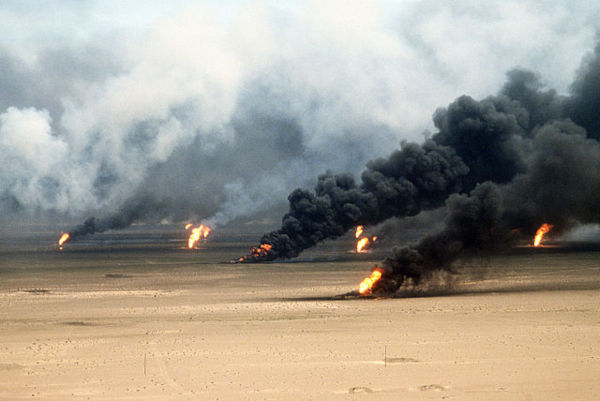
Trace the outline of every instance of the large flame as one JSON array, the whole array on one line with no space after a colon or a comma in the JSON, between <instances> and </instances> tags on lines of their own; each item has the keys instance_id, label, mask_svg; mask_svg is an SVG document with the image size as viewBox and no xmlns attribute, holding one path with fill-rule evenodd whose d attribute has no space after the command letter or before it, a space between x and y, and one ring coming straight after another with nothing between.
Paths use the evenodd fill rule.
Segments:
<instances>
[{"instance_id":1,"label":"large flame","mask_svg":"<svg viewBox=\"0 0 600 401\"><path fill-rule=\"evenodd\" d=\"M268 254L273 247L271 244L262 243L259 247L253 247L249 254L245 256L238 259L238 262L243 262L249 259L256 259L264 256Z\"/></svg>"},{"instance_id":2,"label":"large flame","mask_svg":"<svg viewBox=\"0 0 600 401\"><path fill-rule=\"evenodd\" d=\"M355 238L357 239L362 236L363 231L363 227L362 225L358 225L355 232Z\"/></svg>"},{"instance_id":3,"label":"large flame","mask_svg":"<svg viewBox=\"0 0 600 401\"><path fill-rule=\"evenodd\" d=\"M58 245L61 246L70 238L70 234L68 233L63 233L58 242Z\"/></svg>"},{"instance_id":4,"label":"large flame","mask_svg":"<svg viewBox=\"0 0 600 401\"><path fill-rule=\"evenodd\" d=\"M533 245L534 247L538 247L540 245L543 238L545 234L549 232L554 226L546 223L543 223L537 231L535 235Z\"/></svg>"},{"instance_id":5,"label":"large flame","mask_svg":"<svg viewBox=\"0 0 600 401\"><path fill-rule=\"evenodd\" d=\"M193 249L197 242L208 237L212 230L209 226L203 225L201 224L200 226L193 228L191 233L188 239L188 248ZM191 225L189 224L185 226L187 230Z\"/></svg>"},{"instance_id":6,"label":"large flame","mask_svg":"<svg viewBox=\"0 0 600 401\"><path fill-rule=\"evenodd\" d=\"M372 271L370 276L363 279L359 285L359 294L366 296L371 294L373 286L381 279L382 275L382 269L376 268Z\"/></svg>"}]
</instances>

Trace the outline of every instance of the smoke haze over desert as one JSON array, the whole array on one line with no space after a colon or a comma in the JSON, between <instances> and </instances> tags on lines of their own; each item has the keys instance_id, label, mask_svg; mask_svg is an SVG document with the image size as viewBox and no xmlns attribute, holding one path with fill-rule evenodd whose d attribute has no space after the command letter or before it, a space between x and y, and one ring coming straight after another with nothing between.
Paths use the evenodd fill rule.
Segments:
<instances>
[{"instance_id":1,"label":"smoke haze over desert","mask_svg":"<svg viewBox=\"0 0 600 401\"><path fill-rule=\"evenodd\" d=\"M297 186L314 187L316 177L327 170L359 174L368 160L386 156L404 140L421 142L424 130L434 130L431 115L465 93L476 100L500 92L508 71L518 68L535 72L545 88L567 94L585 57L594 51L598 8L586 2L492 2L487 8L465 0L453 6L439 1L407 2L290 2L285 7L277 2L229 2L225 5L209 2L179 1L167 6L152 2L107 5L93 1L72 5L49 1L36 7L4 3L2 43L3 62L0 130L2 161L0 205L4 224L43 220L80 222L91 216L110 218L120 213L119 222L204 219L221 224L284 205L286 195ZM268 217L279 221L278 213Z\"/></svg>"},{"instance_id":2,"label":"smoke haze over desert","mask_svg":"<svg viewBox=\"0 0 600 401\"><path fill-rule=\"evenodd\" d=\"M585 1L473 1L469 0L261 1L229 0L0 2L0 344L0 399L191 399L237 399L260 400L338 399L595 400L598 394L600 319L600 39L600 5Z\"/></svg>"}]
</instances>

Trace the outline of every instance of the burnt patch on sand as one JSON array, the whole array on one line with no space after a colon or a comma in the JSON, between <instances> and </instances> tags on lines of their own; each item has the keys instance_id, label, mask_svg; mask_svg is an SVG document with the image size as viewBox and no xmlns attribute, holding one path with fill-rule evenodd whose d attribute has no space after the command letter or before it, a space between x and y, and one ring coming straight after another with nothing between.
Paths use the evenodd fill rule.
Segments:
<instances>
[{"instance_id":1,"label":"burnt patch on sand","mask_svg":"<svg viewBox=\"0 0 600 401\"><path fill-rule=\"evenodd\" d=\"M425 385L422 385L417 388L421 391L434 391L438 392L441 391L445 391L447 388L441 385L437 384L429 384Z\"/></svg>"},{"instance_id":2,"label":"burnt patch on sand","mask_svg":"<svg viewBox=\"0 0 600 401\"><path fill-rule=\"evenodd\" d=\"M323 296L285 297L260 298L257 302L308 302L331 301L340 301L362 299L367 299L370 297L356 296L349 296L342 294L343 295Z\"/></svg>"},{"instance_id":3,"label":"burnt patch on sand","mask_svg":"<svg viewBox=\"0 0 600 401\"><path fill-rule=\"evenodd\" d=\"M49 289L39 288L33 288L31 289L21 289L18 291L34 294L46 294L50 293L50 291Z\"/></svg>"},{"instance_id":4,"label":"burnt patch on sand","mask_svg":"<svg viewBox=\"0 0 600 401\"><path fill-rule=\"evenodd\" d=\"M348 391L349 394L362 393L373 393L373 390L367 387L350 387Z\"/></svg>"},{"instance_id":5,"label":"burnt patch on sand","mask_svg":"<svg viewBox=\"0 0 600 401\"><path fill-rule=\"evenodd\" d=\"M576 280L557 282L543 282L539 281L527 282L528 277L517 281L512 282L508 279L492 283L484 281L470 285L459 284L455 287L442 286L438 287L430 286L426 288L403 288L394 294L380 295L361 295L356 291L335 295L327 296L284 297L268 298L262 298L261 301L276 302L304 302L327 301L353 301L357 300L366 301L397 300L415 298L452 297L473 295L471 296L495 294L513 294L544 292L581 291L600 290L600 280Z\"/></svg>"},{"instance_id":6,"label":"burnt patch on sand","mask_svg":"<svg viewBox=\"0 0 600 401\"><path fill-rule=\"evenodd\" d=\"M58 324L69 326L73 326L86 327L97 326L94 324L89 322L81 321L65 321L67 322L62 322Z\"/></svg>"},{"instance_id":7,"label":"burnt patch on sand","mask_svg":"<svg viewBox=\"0 0 600 401\"><path fill-rule=\"evenodd\" d=\"M421 362L418 360L413 358L405 357L388 357L386 358L386 362L387 364L400 363L414 363Z\"/></svg>"},{"instance_id":8,"label":"burnt patch on sand","mask_svg":"<svg viewBox=\"0 0 600 401\"><path fill-rule=\"evenodd\" d=\"M107 278L117 278L115 279L122 278L130 278L134 276L126 274L120 273L108 273L104 275Z\"/></svg>"},{"instance_id":9,"label":"burnt patch on sand","mask_svg":"<svg viewBox=\"0 0 600 401\"><path fill-rule=\"evenodd\" d=\"M24 368L24 366L14 363L0 363L0 371L5 371L16 370Z\"/></svg>"}]
</instances>

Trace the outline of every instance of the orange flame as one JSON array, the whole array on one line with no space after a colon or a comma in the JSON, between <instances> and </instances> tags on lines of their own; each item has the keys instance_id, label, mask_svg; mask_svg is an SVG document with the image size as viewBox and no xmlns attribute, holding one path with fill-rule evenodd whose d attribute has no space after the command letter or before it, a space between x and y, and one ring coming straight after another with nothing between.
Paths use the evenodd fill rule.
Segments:
<instances>
[{"instance_id":1,"label":"orange flame","mask_svg":"<svg viewBox=\"0 0 600 401\"><path fill-rule=\"evenodd\" d=\"M365 237L359 240L356 245L356 251L357 253L361 253L370 242L369 238Z\"/></svg>"},{"instance_id":2,"label":"orange flame","mask_svg":"<svg viewBox=\"0 0 600 401\"><path fill-rule=\"evenodd\" d=\"M538 247L540 245L543 238L545 234L549 232L554 226L546 223L543 223L537 231L535 235L533 245L534 247Z\"/></svg>"},{"instance_id":3,"label":"orange flame","mask_svg":"<svg viewBox=\"0 0 600 401\"><path fill-rule=\"evenodd\" d=\"M192 232L189 237L188 240L188 247L189 249L193 249L197 242L202 239L206 239L208 237L212 230L209 226L201 225L200 226L193 228L192 227Z\"/></svg>"},{"instance_id":4,"label":"orange flame","mask_svg":"<svg viewBox=\"0 0 600 401\"><path fill-rule=\"evenodd\" d=\"M70 238L70 234L68 233L63 233L58 242L58 245L61 246Z\"/></svg>"},{"instance_id":5,"label":"orange flame","mask_svg":"<svg viewBox=\"0 0 600 401\"><path fill-rule=\"evenodd\" d=\"M269 244L264 243L259 245L261 246L252 248L249 254L245 256L238 259L238 262L242 262L248 259L253 258L258 258L264 256L269 253L273 246Z\"/></svg>"},{"instance_id":6,"label":"orange flame","mask_svg":"<svg viewBox=\"0 0 600 401\"><path fill-rule=\"evenodd\" d=\"M355 233L355 238L357 238L357 239L362 235L363 231L363 227L364 226L361 225L357 226Z\"/></svg>"},{"instance_id":7,"label":"orange flame","mask_svg":"<svg viewBox=\"0 0 600 401\"><path fill-rule=\"evenodd\" d=\"M187 230L194 225L191 223L189 223L185 225L185 230Z\"/></svg>"},{"instance_id":8,"label":"orange flame","mask_svg":"<svg viewBox=\"0 0 600 401\"><path fill-rule=\"evenodd\" d=\"M356 246L356 253L360 253L366 250L366 248L374 242L377 241L378 237L376 236L371 237L371 240L367 237L362 237L362 236L364 232L364 226L360 225L361 226L357 226L355 233L355 238L358 239Z\"/></svg>"},{"instance_id":9,"label":"orange flame","mask_svg":"<svg viewBox=\"0 0 600 401\"><path fill-rule=\"evenodd\" d=\"M380 280L382 276L382 272L380 268L376 268L372 271L370 276L363 279L359 285L359 294L366 296L372 294L372 289L375 283L376 283Z\"/></svg>"}]
</instances>

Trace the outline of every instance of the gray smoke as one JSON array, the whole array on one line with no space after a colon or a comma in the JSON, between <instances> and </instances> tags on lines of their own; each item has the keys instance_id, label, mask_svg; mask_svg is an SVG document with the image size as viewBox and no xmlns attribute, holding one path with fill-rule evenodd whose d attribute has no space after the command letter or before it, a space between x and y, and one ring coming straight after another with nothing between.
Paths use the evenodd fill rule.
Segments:
<instances>
[{"instance_id":1,"label":"gray smoke","mask_svg":"<svg viewBox=\"0 0 600 401\"><path fill-rule=\"evenodd\" d=\"M127 202L120 210L118 214L102 217L101 218L91 217L87 219L81 224L77 226L69 232L69 242L79 237L96 233L101 233L108 230L125 228L137 221L142 220L154 215L159 211L165 208L170 208L171 204L168 203L160 204L152 199L137 198L133 201Z\"/></svg>"},{"instance_id":2,"label":"gray smoke","mask_svg":"<svg viewBox=\"0 0 600 401\"><path fill-rule=\"evenodd\" d=\"M92 228L118 228L137 221L203 221L218 225L277 207L293 188L314 185L317 174L328 169L360 175L361 166L374 157L387 154L404 137L414 142L431 125L427 120L434 107L456 97L458 87L478 96L500 87L500 73L516 64L540 69L563 92L575 71L574 62L591 43L598 6L563 2L548 9L533 1L503 2L482 7L465 0L459 8L434 0L394 5L341 1L299 3L289 8L276 3L232 5L225 19L207 3L187 10L178 5L160 6L171 11L150 20L145 13L154 10L151 1L138 9L126 2L105 7L102 2L45 2L32 7L16 2L3 2L0 42L0 156L0 218L3 224L25 219L34 223L40 215L68 225L96 215ZM143 25L136 28L126 24L133 12ZM458 185L467 191L479 177ZM509 163L513 155L505 151L500 159ZM552 63L546 63L548 50L555 52ZM496 102L492 106L504 114L504 109ZM541 32L533 41L529 31ZM582 108L574 104L561 112ZM357 188L371 191L357 181Z\"/></svg>"},{"instance_id":3,"label":"gray smoke","mask_svg":"<svg viewBox=\"0 0 600 401\"><path fill-rule=\"evenodd\" d=\"M600 205L598 201L600 194L600 144L597 140L587 137L584 129L569 120L562 120L547 123L535 130L526 161L528 166L527 173L518 175L504 190L503 194L507 217L515 227L521 227L529 233L540 225L540 221L554 223L557 234L563 232L581 223L596 223L600 221Z\"/></svg>"},{"instance_id":4,"label":"gray smoke","mask_svg":"<svg viewBox=\"0 0 600 401\"><path fill-rule=\"evenodd\" d=\"M596 139L600 139L600 121L598 117L598 112L600 109L600 92L597 90L600 86L600 43L597 45L593 54L586 57L580 68L578 77L574 82L571 87L573 95L567 102L567 114L575 123L584 128L587 132L589 137Z\"/></svg>"}]
</instances>

